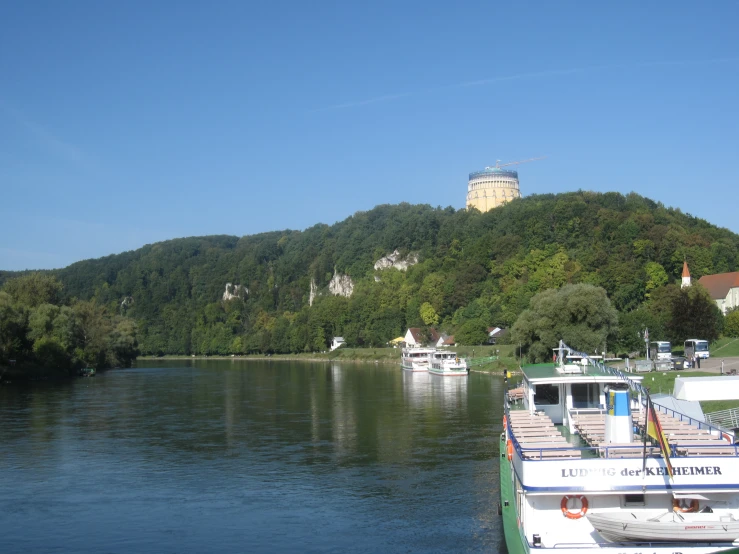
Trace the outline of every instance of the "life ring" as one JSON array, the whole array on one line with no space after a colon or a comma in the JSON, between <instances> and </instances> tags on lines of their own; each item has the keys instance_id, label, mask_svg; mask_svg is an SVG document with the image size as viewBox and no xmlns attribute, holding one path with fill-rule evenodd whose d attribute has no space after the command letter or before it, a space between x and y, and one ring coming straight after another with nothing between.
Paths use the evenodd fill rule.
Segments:
<instances>
[{"instance_id":1,"label":"life ring","mask_svg":"<svg viewBox=\"0 0 739 554\"><path fill-rule=\"evenodd\" d=\"M504 415L503 420L503 429L506 430L507 428L507 416Z\"/></svg>"},{"instance_id":2,"label":"life ring","mask_svg":"<svg viewBox=\"0 0 739 554\"><path fill-rule=\"evenodd\" d=\"M507 457L510 462L512 460L513 452L513 447L511 439L507 439Z\"/></svg>"},{"instance_id":3,"label":"life ring","mask_svg":"<svg viewBox=\"0 0 739 554\"><path fill-rule=\"evenodd\" d=\"M582 495L565 495L562 499L560 507L563 514L566 518L571 519L579 519L583 517L587 512L588 508L588 501L586 497ZM568 508L568 501L572 498L576 498L580 500L581 505L581 509L577 512L571 512Z\"/></svg>"},{"instance_id":4,"label":"life ring","mask_svg":"<svg viewBox=\"0 0 739 554\"><path fill-rule=\"evenodd\" d=\"M673 511L683 513L695 513L699 511L699 503L697 499L692 499L688 505L684 498L682 501L674 497L673 502Z\"/></svg>"}]
</instances>

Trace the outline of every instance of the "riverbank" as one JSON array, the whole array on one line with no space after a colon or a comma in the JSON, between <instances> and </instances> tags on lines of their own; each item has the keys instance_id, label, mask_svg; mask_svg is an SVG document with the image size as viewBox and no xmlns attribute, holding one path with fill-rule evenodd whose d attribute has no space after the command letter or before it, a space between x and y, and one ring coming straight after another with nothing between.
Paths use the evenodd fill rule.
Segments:
<instances>
[{"instance_id":1,"label":"riverbank","mask_svg":"<svg viewBox=\"0 0 739 554\"><path fill-rule=\"evenodd\" d=\"M401 348L346 348L342 347L332 352L325 352L290 354L214 356L179 355L156 356L140 356L137 361L158 360L240 360L315 362L368 363L395 365L400 365ZM474 370L489 373L501 372L506 369L513 371L518 370L518 363L513 356L513 346L507 345L485 345L483 346L459 346L449 350L456 352L461 357L476 359L497 356L497 360L474 367Z\"/></svg>"}]
</instances>

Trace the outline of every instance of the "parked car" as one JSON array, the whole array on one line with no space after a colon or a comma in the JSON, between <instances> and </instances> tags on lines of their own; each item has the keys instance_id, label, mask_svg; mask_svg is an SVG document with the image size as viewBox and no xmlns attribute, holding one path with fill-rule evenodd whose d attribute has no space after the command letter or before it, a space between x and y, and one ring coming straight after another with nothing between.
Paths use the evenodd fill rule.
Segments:
<instances>
[{"instance_id":1,"label":"parked car","mask_svg":"<svg viewBox=\"0 0 739 554\"><path fill-rule=\"evenodd\" d=\"M672 370L683 370L688 366L688 362L687 358L680 356L673 356L671 360L672 362Z\"/></svg>"}]
</instances>

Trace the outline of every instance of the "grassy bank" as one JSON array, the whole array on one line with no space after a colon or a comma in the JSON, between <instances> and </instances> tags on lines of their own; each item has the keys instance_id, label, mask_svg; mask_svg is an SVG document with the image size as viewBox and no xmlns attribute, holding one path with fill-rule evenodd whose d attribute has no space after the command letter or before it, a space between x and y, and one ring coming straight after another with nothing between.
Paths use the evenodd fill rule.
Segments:
<instances>
[{"instance_id":1,"label":"grassy bank","mask_svg":"<svg viewBox=\"0 0 739 554\"><path fill-rule=\"evenodd\" d=\"M160 357L142 356L137 359L141 361L149 360L184 359L227 359L260 360L309 361L334 361L338 362L400 364L401 348L346 348L342 347L332 352L325 352L290 354L275 354L270 356L260 355L226 356L222 357L216 356L207 357L203 356L196 357L188 356L168 356ZM462 357L475 359L496 356L500 359L474 367L475 370L492 372L501 371L505 369L514 370L518 368L518 364L513 355L514 347L510 345L457 346L450 349Z\"/></svg>"},{"instance_id":2,"label":"grassy bank","mask_svg":"<svg viewBox=\"0 0 739 554\"><path fill-rule=\"evenodd\" d=\"M710 353L712 357L717 357L721 358L730 357L739 357L739 339L735 338L721 338L710 345Z\"/></svg>"},{"instance_id":3,"label":"grassy bank","mask_svg":"<svg viewBox=\"0 0 739 554\"><path fill-rule=\"evenodd\" d=\"M643 385L649 389L651 394L663 393L668 394L672 394L674 389L674 382L677 377L704 377L719 376L716 374L701 372L695 372L683 371L679 372L672 371L663 373L657 372L653 372L644 374ZM700 402L703 412L707 413L734 408L739 408L739 399L734 399L730 400L704 401Z\"/></svg>"}]
</instances>

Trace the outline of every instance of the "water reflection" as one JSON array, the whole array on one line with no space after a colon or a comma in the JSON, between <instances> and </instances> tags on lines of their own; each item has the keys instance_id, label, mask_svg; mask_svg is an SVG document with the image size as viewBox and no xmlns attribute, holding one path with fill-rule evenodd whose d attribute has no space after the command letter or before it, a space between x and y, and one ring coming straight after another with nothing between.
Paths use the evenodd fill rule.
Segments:
<instances>
[{"instance_id":1,"label":"water reflection","mask_svg":"<svg viewBox=\"0 0 739 554\"><path fill-rule=\"evenodd\" d=\"M54 386L0 387L0 477L0 533L7 551L68 551L205 552L338 550L355 551L380 550L394 551L497 550L500 524L493 510L497 502L497 439L502 381L485 376L443 377L374 365L189 360L182 362L164 362ZM439 521L438 513L454 514ZM93 537L85 529L96 528Z\"/></svg>"},{"instance_id":2,"label":"water reflection","mask_svg":"<svg viewBox=\"0 0 739 554\"><path fill-rule=\"evenodd\" d=\"M441 376L433 374L429 374L432 392L440 399L443 408L447 410L454 410L466 405L467 399L467 391L468 377L462 376Z\"/></svg>"}]
</instances>

